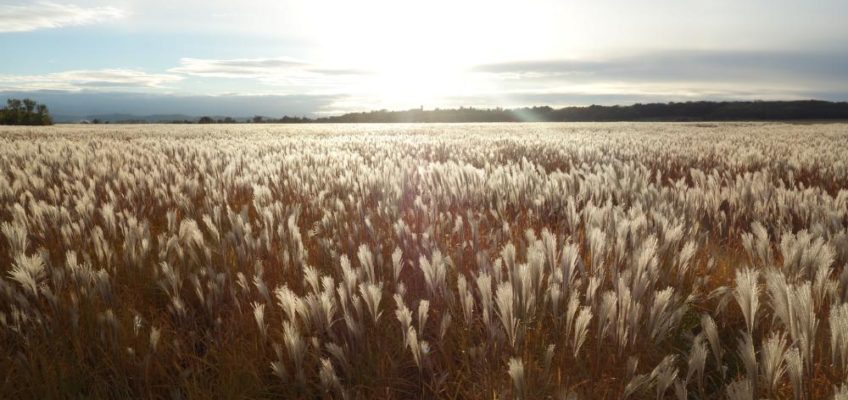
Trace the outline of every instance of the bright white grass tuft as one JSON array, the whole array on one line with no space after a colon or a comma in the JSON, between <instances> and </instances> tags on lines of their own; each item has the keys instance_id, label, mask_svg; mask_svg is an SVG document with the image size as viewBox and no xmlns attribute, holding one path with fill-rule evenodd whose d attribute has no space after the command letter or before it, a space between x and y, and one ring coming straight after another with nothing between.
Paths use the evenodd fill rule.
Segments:
<instances>
[{"instance_id":1,"label":"bright white grass tuft","mask_svg":"<svg viewBox=\"0 0 848 400\"><path fill-rule=\"evenodd\" d=\"M265 304L253 303L253 310L254 318L257 324L259 330L263 338L267 338L267 325L265 321Z\"/></svg>"},{"instance_id":2,"label":"bright white grass tuft","mask_svg":"<svg viewBox=\"0 0 848 400\"><path fill-rule=\"evenodd\" d=\"M773 332L762 346L760 357L760 366L762 379L770 393L774 393L786 369L784 363L787 344L785 333L781 332Z\"/></svg>"},{"instance_id":3,"label":"bright white grass tuft","mask_svg":"<svg viewBox=\"0 0 848 400\"><path fill-rule=\"evenodd\" d=\"M484 272L480 272L480 275L475 279L480 296L480 304L482 316L482 320L491 333L495 329L493 321L493 304L492 281L491 276Z\"/></svg>"},{"instance_id":4,"label":"bright white grass tuft","mask_svg":"<svg viewBox=\"0 0 848 400\"><path fill-rule=\"evenodd\" d=\"M831 307L829 321L830 327L831 357L835 365L841 371L843 378L848 370L848 304L843 303L837 306Z\"/></svg>"},{"instance_id":5,"label":"bright white grass tuft","mask_svg":"<svg viewBox=\"0 0 848 400\"><path fill-rule=\"evenodd\" d=\"M742 361L754 393L756 394L757 387L755 379L758 375L758 367L753 339L750 334L745 333L738 340L738 352L739 356Z\"/></svg>"},{"instance_id":6,"label":"bright white grass tuft","mask_svg":"<svg viewBox=\"0 0 848 400\"><path fill-rule=\"evenodd\" d=\"M592 318L592 313L590 307L584 305L579 313L575 321L574 328L574 332L572 336L573 356L577 359L580 350L587 337L589 324Z\"/></svg>"},{"instance_id":7,"label":"bright white grass tuft","mask_svg":"<svg viewBox=\"0 0 848 400\"><path fill-rule=\"evenodd\" d=\"M756 321L756 316L759 305L759 288L757 283L759 275L758 271L748 268L741 270L737 270L735 279L736 285L734 292L734 296L742 311L743 316L745 320L748 334L752 336Z\"/></svg>"},{"instance_id":8,"label":"bright white grass tuft","mask_svg":"<svg viewBox=\"0 0 848 400\"><path fill-rule=\"evenodd\" d=\"M512 285L508 282L501 282L498 286L495 296L495 300L497 305L497 313L504 331L511 346L515 346L518 327L518 321L514 314L514 298Z\"/></svg>"},{"instance_id":9,"label":"bright white grass tuft","mask_svg":"<svg viewBox=\"0 0 848 400\"><path fill-rule=\"evenodd\" d=\"M694 338L691 350L690 351L687 366L687 374L685 380L688 384L693 376L697 377L698 388L703 388L703 378L706 361L708 354L708 350L703 335L699 334Z\"/></svg>"},{"instance_id":10,"label":"bright white grass tuft","mask_svg":"<svg viewBox=\"0 0 848 400\"><path fill-rule=\"evenodd\" d=\"M321 364L319 374L319 376L322 386L326 392L330 393L335 392L341 393L342 389L341 384L330 359L326 358L321 358Z\"/></svg>"},{"instance_id":11,"label":"bright white grass tuft","mask_svg":"<svg viewBox=\"0 0 848 400\"><path fill-rule=\"evenodd\" d=\"M420 300L418 308L418 332L425 332L426 324L428 318L429 312L429 301L425 300Z\"/></svg>"},{"instance_id":12,"label":"bright white grass tuft","mask_svg":"<svg viewBox=\"0 0 848 400\"><path fill-rule=\"evenodd\" d=\"M413 327L410 327L407 334L409 345L410 350L413 356L415 362L419 369L419 370L423 370L424 366L423 362L424 360L424 356L428 353L429 349L429 344L425 341L419 341L418 335L416 331Z\"/></svg>"},{"instance_id":13,"label":"bright white grass tuft","mask_svg":"<svg viewBox=\"0 0 848 400\"><path fill-rule=\"evenodd\" d=\"M745 378L732 383L727 386L726 391L728 400L754 400L754 387L752 383L751 379Z\"/></svg>"},{"instance_id":14,"label":"bright white grass tuft","mask_svg":"<svg viewBox=\"0 0 848 400\"><path fill-rule=\"evenodd\" d=\"M409 336L408 336L412 321L412 314L410 310L406 305L403 300L401 294L395 294L394 299L396 303L396 308L395 313L396 317L401 324L401 328L403 337L404 347L407 347L409 344Z\"/></svg>"},{"instance_id":15,"label":"bright white grass tuft","mask_svg":"<svg viewBox=\"0 0 848 400\"><path fill-rule=\"evenodd\" d=\"M403 263L402 258L403 254L402 250L398 247L396 247L392 254L393 275L395 283L398 283L403 267Z\"/></svg>"},{"instance_id":16,"label":"bright white grass tuft","mask_svg":"<svg viewBox=\"0 0 848 400\"><path fill-rule=\"evenodd\" d=\"M710 345L711 349L716 361L716 365L722 365L721 360L723 355L723 351L717 327L715 322L711 316L707 314L702 314L701 319L701 325L703 330Z\"/></svg>"},{"instance_id":17,"label":"bright white grass tuft","mask_svg":"<svg viewBox=\"0 0 848 400\"><path fill-rule=\"evenodd\" d=\"M159 343L161 336L161 330L156 327L152 327L149 336L149 340L150 348L153 353L157 353Z\"/></svg>"},{"instance_id":18,"label":"bright white grass tuft","mask_svg":"<svg viewBox=\"0 0 848 400\"><path fill-rule=\"evenodd\" d=\"M460 275L457 280L457 287L458 295L462 310L465 326L471 326L474 315L474 297L468 286L467 280L464 275Z\"/></svg>"},{"instance_id":19,"label":"bright white grass tuft","mask_svg":"<svg viewBox=\"0 0 848 400\"><path fill-rule=\"evenodd\" d=\"M524 399L526 387L524 365L522 360L517 358L511 358L508 363L508 373L512 380L514 387L514 398L519 399Z\"/></svg>"},{"instance_id":20,"label":"bright white grass tuft","mask_svg":"<svg viewBox=\"0 0 848 400\"><path fill-rule=\"evenodd\" d=\"M378 281L376 274L374 261L374 257L371 251L365 244L361 244L358 248L357 257L360 263L360 266L364 269L366 278L370 284L376 284Z\"/></svg>"},{"instance_id":21,"label":"bright white grass tuft","mask_svg":"<svg viewBox=\"0 0 848 400\"><path fill-rule=\"evenodd\" d=\"M370 315L371 315L375 325L382 315L382 311L380 311L380 304L382 297L382 283L377 285L370 282L360 283L359 288L362 299L365 303Z\"/></svg>"},{"instance_id":22,"label":"bright white grass tuft","mask_svg":"<svg viewBox=\"0 0 848 400\"><path fill-rule=\"evenodd\" d=\"M43 259L40 255L28 256L21 253L16 257L9 274L10 278L19 283L23 288L27 292L34 296L38 296L39 285L41 281L45 276L45 268Z\"/></svg>"},{"instance_id":23,"label":"bright white grass tuft","mask_svg":"<svg viewBox=\"0 0 848 400\"><path fill-rule=\"evenodd\" d=\"M651 374L651 379L656 381L656 396L657 400L664 398L665 393L677 377L678 373L678 370L676 366L677 359L677 355L667 355L654 369Z\"/></svg>"},{"instance_id":24,"label":"bright white grass tuft","mask_svg":"<svg viewBox=\"0 0 848 400\"><path fill-rule=\"evenodd\" d=\"M0 226L0 230L6 238L10 248L10 255L16 256L25 254L28 244L28 233L26 225L16 222L11 223L7 222L3 222Z\"/></svg>"},{"instance_id":25,"label":"bright white grass tuft","mask_svg":"<svg viewBox=\"0 0 848 400\"><path fill-rule=\"evenodd\" d=\"M289 356L294 364L297 371L302 375L302 369L303 363L306 353L306 344L296 325L289 321L284 321L283 323L284 343L288 351Z\"/></svg>"},{"instance_id":26,"label":"bright white grass tuft","mask_svg":"<svg viewBox=\"0 0 848 400\"><path fill-rule=\"evenodd\" d=\"M833 400L848 400L848 384L843 383L838 387L834 387L834 393Z\"/></svg>"},{"instance_id":27,"label":"bright white grass tuft","mask_svg":"<svg viewBox=\"0 0 848 400\"><path fill-rule=\"evenodd\" d=\"M786 368L793 389L794 397L797 400L804 398L804 386L803 382L804 376L804 367L801 355L798 349L793 347L786 354Z\"/></svg>"},{"instance_id":28,"label":"bright white grass tuft","mask_svg":"<svg viewBox=\"0 0 848 400\"><path fill-rule=\"evenodd\" d=\"M432 255L432 261L428 260L422 255L419 259L419 266L424 275L425 280L431 297L434 298L443 294L445 289L446 269L441 253L437 250Z\"/></svg>"}]
</instances>

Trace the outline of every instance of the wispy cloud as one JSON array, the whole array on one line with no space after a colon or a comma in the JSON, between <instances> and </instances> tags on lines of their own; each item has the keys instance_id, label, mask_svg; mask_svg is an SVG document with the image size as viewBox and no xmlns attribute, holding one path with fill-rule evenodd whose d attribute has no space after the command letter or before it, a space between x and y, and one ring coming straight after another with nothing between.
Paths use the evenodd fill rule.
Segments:
<instances>
[{"instance_id":1,"label":"wispy cloud","mask_svg":"<svg viewBox=\"0 0 848 400\"><path fill-rule=\"evenodd\" d=\"M66 90L70 91L88 89L92 90L101 89L161 88L168 84L182 80L182 77L171 74L147 73L142 71L127 69L103 69L101 70L76 70L34 75L6 75L0 74L0 90Z\"/></svg>"},{"instance_id":2,"label":"wispy cloud","mask_svg":"<svg viewBox=\"0 0 848 400\"><path fill-rule=\"evenodd\" d=\"M338 84L338 80L351 76L366 74L369 72L355 69L336 68L315 64L300 60L282 57L270 58L211 59L182 58L179 66L168 70L170 73L201 77L216 78L254 79L269 84L296 85L310 84L320 86L330 84Z\"/></svg>"},{"instance_id":3,"label":"wispy cloud","mask_svg":"<svg viewBox=\"0 0 848 400\"><path fill-rule=\"evenodd\" d=\"M498 87L500 98L509 100L533 98L526 95L534 92L537 98L556 104L573 103L575 99L594 100L614 99L621 101L628 99L660 101L702 99L767 99L828 98L848 91L848 57L843 52L767 51L708 51L683 50L679 51L652 52L597 59L568 59L515 61L475 66L471 73L483 77ZM567 99L557 102L556 98Z\"/></svg>"},{"instance_id":4,"label":"wispy cloud","mask_svg":"<svg viewBox=\"0 0 848 400\"><path fill-rule=\"evenodd\" d=\"M595 60L567 60L515 61L475 66L474 72L491 74L502 79L572 80L580 81L610 80L652 82L693 81L727 82L740 81L772 81L790 78L795 82L804 82L814 78L818 81L845 80L848 76L848 57L842 52L708 51L683 50L648 53Z\"/></svg>"},{"instance_id":5,"label":"wispy cloud","mask_svg":"<svg viewBox=\"0 0 848 400\"><path fill-rule=\"evenodd\" d=\"M114 7L82 7L71 4L62 4L50 2L37 2L30 4L14 4L0 5L0 33L13 32L22 32L45 29L84 25L124 17L124 11Z\"/></svg>"},{"instance_id":6,"label":"wispy cloud","mask_svg":"<svg viewBox=\"0 0 848 400\"><path fill-rule=\"evenodd\" d=\"M284 58L226 59L219 60L211 59L184 58L180 60L180 67L170 68L168 72L204 77L235 78L259 78L274 75L298 73L309 67L308 63L292 59Z\"/></svg>"}]
</instances>

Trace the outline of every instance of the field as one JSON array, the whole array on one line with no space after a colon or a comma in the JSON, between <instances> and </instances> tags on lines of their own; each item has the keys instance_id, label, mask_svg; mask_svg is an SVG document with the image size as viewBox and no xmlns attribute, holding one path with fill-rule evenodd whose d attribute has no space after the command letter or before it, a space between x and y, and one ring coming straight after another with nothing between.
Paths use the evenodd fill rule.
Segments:
<instances>
[{"instance_id":1,"label":"field","mask_svg":"<svg viewBox=\"0 0 848 400\"><path fill-rule=\"evenodd\" d=\"M0 398L75 398L620 399L848 399L848 228L848 124L570 124L218 126L61 126L46 128L0 128Z\"/></svg>"}]
</instances>

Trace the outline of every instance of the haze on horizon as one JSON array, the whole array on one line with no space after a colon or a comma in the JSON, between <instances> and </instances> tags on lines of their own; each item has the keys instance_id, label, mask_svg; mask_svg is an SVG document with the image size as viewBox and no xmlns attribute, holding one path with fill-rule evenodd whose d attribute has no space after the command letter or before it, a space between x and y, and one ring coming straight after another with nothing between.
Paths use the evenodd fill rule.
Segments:
<instances>
[{"instance_id":1,"label":"haze on horizon","mask_svg":"<svg viewBox=\"0 0 848 400\"><path fill-rule=\"evenodd\" d=\"M569 1L540 0L516 1L393 1L389 0L339 1L219 1L107 0L0 1L0 97L30 97L48 104L54 114L89 115L106 113L216 115L323 115L366 110L471 106L486 107L553 106L696 100L806 99L847 100L848 91L848 2L837 0L802 2L787 0L733 0Z\"/></svg>"}]
</instances>

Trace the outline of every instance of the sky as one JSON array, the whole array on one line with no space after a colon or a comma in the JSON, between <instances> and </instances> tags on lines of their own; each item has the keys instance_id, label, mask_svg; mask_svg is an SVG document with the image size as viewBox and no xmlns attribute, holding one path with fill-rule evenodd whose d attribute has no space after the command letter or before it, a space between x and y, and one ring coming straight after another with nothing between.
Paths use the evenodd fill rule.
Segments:
<instances>
[{"instance_id":1,"label":"sky","mask_svg":"<svg viewBox=\"0 0 848 400\"><path fill-rule=\"evenodd\" d=\"M48 104L53 113L80 116L110 113L211 115L320 116L355 111L419 108L555 106L700 100L805 99L848 101L848 0L648 0L636 1L512 0L301 0L220 1L216 0L98 0L0 1L0 98L27 96Z\"/></svg>"}]
</instances>

